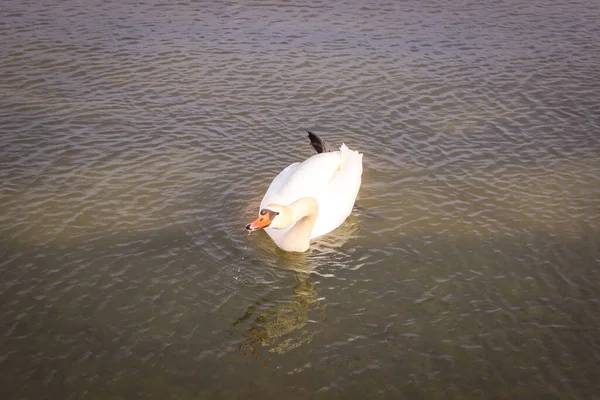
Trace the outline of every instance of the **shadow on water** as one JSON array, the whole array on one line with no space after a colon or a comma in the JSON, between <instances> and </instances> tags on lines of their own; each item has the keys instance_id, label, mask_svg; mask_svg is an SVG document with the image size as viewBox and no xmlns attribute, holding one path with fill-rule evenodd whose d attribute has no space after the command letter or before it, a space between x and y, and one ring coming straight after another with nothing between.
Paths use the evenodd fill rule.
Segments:
<instances>
[{"instance_id":1,"label":"shadow on water","mask_svg":"<svg viewBox=\"0 0 600 400\"><path fill-rule=\"evenodd\" d=\"M203 191L196 201L207 205L205 210L192 210L190 220L149 232L120 235L106 233L67 243L26 244L0 239L1 266L0 319L5 340L0 345L0 386L25 398L64 398L64 390L125 397L166 398L220 397L225 387L229 397L259 398L264 393L290 394L289 386L316 391L337 386L344 394L370 393L385 384L388 395L410 393L412 398L442 397L448 390L464 395L505 390L498 396L572 394L596 381L597 340L597 273L598 249L594 224L578 238L570 240L549 233L525 231L488 237L468 237L463 234L406 234L391 221L373 217L359 209L337 230L314 243L306 254L280 252L264 232L248 235L243 224L256 211L249 200ZM251 369L255 358L263 362L264 368ZM552 385L553 379L575 383ZM240 382L242 387L231 387L231 381Z\"/></svg>"},{"instance_id":2,"label":"shadow on water","mask_svg":"<svg viewBox=\"0 0 600 400\"><path fill-rule=\"evenodd\" d=\"M241 384L227 393L258 398L266 389L288 394L287 385L314 390L336 384L348 395L358 384L362 390L372 390L390 380L388 375L403 376L388 387L388 393L439 396L449 390L463 394L495 391L499 398L553 396L576 393L598 378L595 367L597 337L597 275L593 266L599 251L590 241L598 232L588 231L581 240L563 241L543 233L490 239L399 238L392 243L393 250L404 250L396 259L401 268L390 265L368 265L357 271L349 271L360 259L356 246L357 224L354 216L335 234L318 243L306 254L279 252L266 236L241 236L248 241L248 249L230 254L199 247L207 238L199 234L192 237L182 231L145 236L106 238L88 244L28 246L2 239L0 248L4 261L20 257L21 270L12 269L10 260L0 270L3 277L1 319L4 334L0 382L7 392L31 398L64 398L65 391L145 398L198 398L198 394L218 397L233 379ZM355 280L367 271L374 279L359 285L375 302L361 295L360 304L368 309L357 323L343 310L328 310L326 296L334 294L341 305L349 294L327 288L346 283L338 280L345 274ZM492 254L527 248L525 264L518 271ZM275 382L259 371L248 367L248 355L265 362L269 372L284 368ZM97 260L125 242L132 243L132 254ZM343 329L362 334L361 346L345 347ZM416 242L429 242L429 249L418 257L405 256ZM164 255L168 248L179 249L150 270L146 259ZM569 279L555 265L566 265L569 259L580 259ZM346 377L366 361L376 363L377 369ZM320 358L347 361L328 373L331 364L316 365ZM384 343L387 352L370 355L375 343ZM559 351L566 363L544 360ZM413 289L435 283L424 296ZM572 384L551 383L552 378L570 380ZM378 293L396 312L372 296ZM392 322L384 331L377 330L382 322ZM245 270L240 281L235 279L239 267ZM296 373L290 373L309 364L313 366ZM47 382L44 387L27 382Z\"/></svg>"}]
</instances>

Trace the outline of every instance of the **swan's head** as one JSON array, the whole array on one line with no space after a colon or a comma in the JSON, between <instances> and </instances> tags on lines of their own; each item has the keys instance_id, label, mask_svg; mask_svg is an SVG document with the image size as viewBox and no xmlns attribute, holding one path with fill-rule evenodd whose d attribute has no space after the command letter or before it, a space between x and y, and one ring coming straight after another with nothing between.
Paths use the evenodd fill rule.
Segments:
<instances>
[{"instance_id":1,"label":"swan's head","mask_svg":"<svg viewBox=\"0 0 600 400\"><path fill-rule=\"evenodd\" d=\"M259 217L255 220L246 226L247 231L253 231L265 228L271 226L277 229L278 227L278 222L276 218L280 212L276 209L280 206L270 205L265 208L260 210Z\"/></svg>"}]
</instances>

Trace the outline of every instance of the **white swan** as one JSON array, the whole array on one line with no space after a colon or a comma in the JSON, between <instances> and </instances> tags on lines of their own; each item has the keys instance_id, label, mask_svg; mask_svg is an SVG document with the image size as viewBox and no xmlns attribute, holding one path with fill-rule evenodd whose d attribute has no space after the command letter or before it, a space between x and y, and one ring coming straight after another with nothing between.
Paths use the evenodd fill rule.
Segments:
<instances>
[{"instance_id":1,"label":"white swan","mask_svg":"<svg viewBox=\"0 0 600 400\"><path fill-rule=\"evenodd\" d=\"M362 154L350 149L343 143L339 151L325 152L325 144L317 136L309 132L309 137L313 146L319 153L300 163L294 163L283 170L275 177L261 201L258 218L245 227L250 231L264 228L277 246L286 251L304 252L308 250L310 240L330 232L342 224L350 214L361 184L362 166Z\"/></svg>"}]
</instances>

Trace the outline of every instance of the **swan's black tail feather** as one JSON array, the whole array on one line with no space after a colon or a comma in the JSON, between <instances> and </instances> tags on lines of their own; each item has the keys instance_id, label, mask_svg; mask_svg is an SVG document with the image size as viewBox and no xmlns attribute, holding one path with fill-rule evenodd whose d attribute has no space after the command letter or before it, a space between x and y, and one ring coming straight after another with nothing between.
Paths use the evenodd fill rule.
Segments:
<instances>
[{"instance_id":1,"label":"swan's black tail feather","mask_svg":"<svg viewBox=\"0 0 600 400\"><path fill-rule=\"evenodd\" d=\"M306 130L307 133L308 131L308 136L311 142L311 146L319 153L327 152L326 148L325 143L322 139L315 134L310 131Z\"/></svg>"}]
</instances>

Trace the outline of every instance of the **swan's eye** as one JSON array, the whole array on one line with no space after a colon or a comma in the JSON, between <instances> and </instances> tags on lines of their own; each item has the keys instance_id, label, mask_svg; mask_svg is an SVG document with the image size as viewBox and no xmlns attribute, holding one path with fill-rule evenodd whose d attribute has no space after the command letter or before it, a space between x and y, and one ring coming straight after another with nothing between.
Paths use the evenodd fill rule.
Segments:
<instances>
[{"instance_id":1,"label":"swan's eye","mask_svg":"<svg viewBox=\"0 0 600 400\"><path fill-rule=\"evenodd\" d=\"M269 214L269 216L271 219L276 216L279 215L279 212L274 211L267 209L262 209L259 214L262 216L263 215Z\"/></svg>"}]
</instances>

